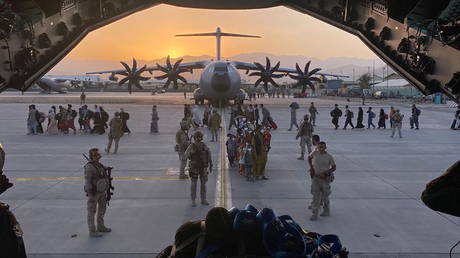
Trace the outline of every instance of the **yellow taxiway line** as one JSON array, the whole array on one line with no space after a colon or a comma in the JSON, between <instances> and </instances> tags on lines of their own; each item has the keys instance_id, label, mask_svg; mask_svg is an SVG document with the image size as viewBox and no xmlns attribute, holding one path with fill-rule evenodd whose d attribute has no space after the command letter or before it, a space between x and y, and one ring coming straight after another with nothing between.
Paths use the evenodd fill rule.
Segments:
<instances>
[{"instance_id":1,"label":"yellow taxiway line","mask_svg":"<svg viewBox=\"0 0 460 258\"><path fill-rule=\"evenodd\" d=\"M119 177L113 177L114 182L115 181L170 181L183 180L176 177L168 176L121 176ZM85 179L82 177L22 177L18 178L10 178L11 181L16 182L39 181L82 181Z\"/></svg>"}]
</instances>

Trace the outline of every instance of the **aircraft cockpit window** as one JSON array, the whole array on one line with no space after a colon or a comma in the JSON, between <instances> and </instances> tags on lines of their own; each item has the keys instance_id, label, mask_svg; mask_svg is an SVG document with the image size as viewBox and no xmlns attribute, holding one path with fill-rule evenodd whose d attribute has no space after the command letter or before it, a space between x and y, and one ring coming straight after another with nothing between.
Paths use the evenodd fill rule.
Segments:
<instances>
[{"instance_id":1,"label":"aircraft cockpit window","mask_svg":"<svg viewBox=\"0 0 460 258\"><path fill-rule=\"evenodd\" d=\"M216 66L214 70L214 71L219 72L228 72L228 70L227 66Z\"/></svg>"}]
</instances>

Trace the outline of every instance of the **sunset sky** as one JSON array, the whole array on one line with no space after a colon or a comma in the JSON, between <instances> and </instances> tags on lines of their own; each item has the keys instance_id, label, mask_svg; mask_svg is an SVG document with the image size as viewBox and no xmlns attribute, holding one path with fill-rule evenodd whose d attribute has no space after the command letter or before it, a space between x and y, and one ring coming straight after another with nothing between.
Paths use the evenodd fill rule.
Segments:
<instances>
[{"instance_id":1,"label":"sunset sky","mask_svg":"<svg viewBox=\"0 0 460 258\"><path fill-rule=\"evenodd\" d=\"M375 58L374 54L356 37L308 16L284 7L254 10L234 10L230 11L193 9L176 7L165 5L159 5L135 14L92 32L65 58L73 59L127 60L133 57L138 59L151 60L171 55L173 57L188 55L196 56L203 55L215 56L215 37L201 37L179 38L172 36L178 34L208 32L214 32L218 26L225 32L259 35L262 39L228 38L222 38L222 56L226 57L242 53L259 52L265 52L277 55L302 55L324 59L331 57L350 57L370 59Z\"/></svg>"}]
</instances>

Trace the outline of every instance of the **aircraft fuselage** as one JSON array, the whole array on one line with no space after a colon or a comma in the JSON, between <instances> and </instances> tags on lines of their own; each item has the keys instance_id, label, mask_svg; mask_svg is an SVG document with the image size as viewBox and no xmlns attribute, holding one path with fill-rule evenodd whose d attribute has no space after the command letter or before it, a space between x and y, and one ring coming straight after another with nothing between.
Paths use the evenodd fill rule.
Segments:
<instances>
[{"instance_id":1,"label":"aircraft fuselage","mask_svg":"<svg viewBox=\"0 0 460 258\"><path fill-rule=\"evenodd\" d=\"M201 75L199 84L200 88L200 93L202 98L210 100L225 100L234 99L241 95L240 84L241 86L241 79L240 75L238 71L230 62L222 61L213 61L208 64L204 69ZM199 98L201 96L195 96Z\"/></svg>"}]
</instances>

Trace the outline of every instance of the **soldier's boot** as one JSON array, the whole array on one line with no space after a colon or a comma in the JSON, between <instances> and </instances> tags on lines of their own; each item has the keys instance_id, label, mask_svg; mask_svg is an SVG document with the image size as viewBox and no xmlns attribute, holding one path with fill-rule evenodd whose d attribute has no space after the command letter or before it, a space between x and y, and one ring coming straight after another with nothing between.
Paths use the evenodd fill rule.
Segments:
<instances>
[{"instance_id":1,"label":"soldier's boot","mask_svg":"<svg viewBox=\"0 0 460 258\"><path fill-rule=\"evenodd\" d=\"M201 202L202 205L209 205L209 203L206 199L202 199Z\"/></svg>"},{"instance_id":2,"label":"soldier's boot","mask_svg":"<svg viewBox=\"0 0 460 258\"><path fill-rule=\"evenodd\" d=\"M317 213L313 213L311 217L310 216L310 221L314 221L318 220L318 217Z\"/></svg>"},{"instance_id":3,"label":"soldier's boot","mask_svg":"<svg viewBox=\"0 0 460 258\"><path fill-rule=\"evenodd\" d=\"M111 228L109 228L103 225L98 225L97 230L99 232L110 232L112 231Z\"/></svg>"},{"instance_id":4,"label":"soldier's boot","mask_svg":"<svg viewBox=\"0 0 460 258\"><path fill-rule=\"evenodd\" d=\"M329 208L324 208L323 212L319 215L323 217L330 216L330 212Z\"/></svg>"},{"instance_id":5,"label":"soldier's boot","mask_svg":"<svg viewBox=\"0 0 460 258\"><path fill-rule=\"evenodd\" d=\"M301 156L296 159L300 160L304 160L304 155L302 154Z\"/></svg>"},{"instance_id":6,"label":"soldier's boot","mask_svg":"<svg viewBox=\"0 0 460 258\"><path fill-rule=\"evenodd\" d=\"M192 199L192 207L196 207L196 203L195 199Z\"/></svg>"},{"instance_id":7,"label":"soldier's boot","mask_svg":"<svg viewBox=\"0 0 460 258\"><path fill-rule=\"evenodd\" d=\"M102 237L103 236L100 232L96 231L90 231L89 234L90 237Z\"/></svg>"}]
</instances>

